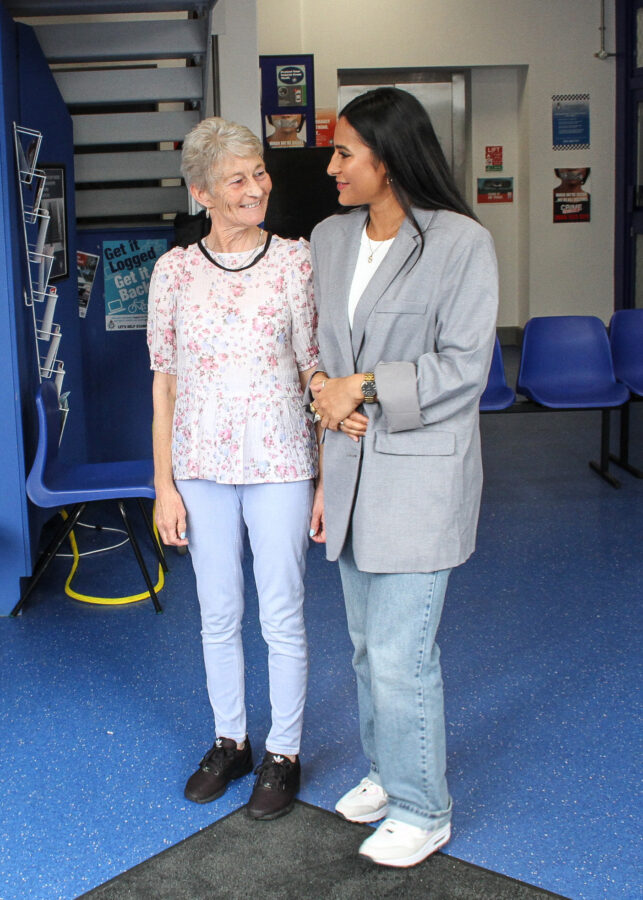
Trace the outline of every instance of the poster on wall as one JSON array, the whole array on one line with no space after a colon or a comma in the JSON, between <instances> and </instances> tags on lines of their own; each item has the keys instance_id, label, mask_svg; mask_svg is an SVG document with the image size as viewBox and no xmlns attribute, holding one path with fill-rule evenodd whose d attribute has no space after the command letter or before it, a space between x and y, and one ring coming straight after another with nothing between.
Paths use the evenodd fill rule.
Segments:
<instances>
[{"instance_id":1,"label":"poster on wall","mask_svg":"<svg viewBox=\"0 0 643 900\"><path fill-rule=\"evenodd\" d=\"M336 110L333 108L317 108L315 115L315 124L316 138L315 142L317 147L329 147L333 146L334 133L336 125Z\"/></svg>"},{"instance_id":2,"label":"poster on wall","mask_svg":"<svg viewBox=\"0 0 643 900\"><path fill-rule=\"evenodd\" d=\"M106 331L145 330L147 321L147 302L150 280L153 268L157 260L167 249L167 239L149 240L128 239L119 241L103 241L102 248L104 280Z\"/></svg>"},{"instance_id":3,"label":"poster on wall","mask_svg":"<svg viewBox=\"0 0 643 900\"><path fill-rule=\"evenodd\" d=\"M298 148L316 145L314 90L313 56L309 54L280 56L260 56L262 88L262 124L263 140L267 147L282 149Z\"/></svg>"},{"instance_id":4,"label":"poster on wall","mask_svg":"<svg viewBox=\"0 0 643 900\"><path fill-rule=\"evenodd\" d=\"M554 150L581 150L590 148L590 93L580 93L578 94L557 94L552 96L552 144Z\"/></svg>"},{"instance_id":5,"label":"poster on wall","mask_svg":"<svg viewBox=\"0 0 643 900\"><path fill-rule=\"evenodd\" d=\"M77 251L77 269L79 312L79 317L85 318L100 259L98 255L89 253L82 251Z\"/></svg>"},{"instance_id":6,"label":"poster on wall","mask_svg":"<svg viewBox=\"0 0 643 900\"><path fill-rule=\"evenodd\" d=\"M265 141L268 146L274 148L282 148L303 147L307 145L307 128L306 117L304 113L277 113L266 116L264 123Z\"/></svg>"},{"instance_id":7,"label":"poster on wall","mask_svg":"<svg viewBox=\"0 0 643 900\"><path fill-rule=\"evenodd\" d=\"M553 188L553 222L590 222L590 205L589 178L591 169L587 167L577 167L573 168L554 168L554 173L559 183Z\"/></svg>"},{"instance_id":8,"label":"poster on wall","mask_svg":"<svg viewBox=\"0 0 643 900\"><path fill-rule=\"evenodd\" d=\"M513 202L513 178L509 177L497 178L477 178L477 203L509 203Z\"/></svg>"},{"instance_id":9,"label":"poster on wall","mask_svg":"<svg viewBox=\"0 0 643 900\"><path fill-rule=\"evenodd\" d=\"M49 279L49 283L54 282L68 277L69 271L67 238L66 202L65 179L65 166L61 164L53 164L43 163L42 168L45 178L41 186L42 191L40 201L41 209L49 213L49 221L42 253L53 257Z\"/></svg>"},{"instance_id":10,"label":"poster on wall","mask_svg":"<svg viewBox=\"0 0 643 900\"><path fill-rule=\"evenodd\" d=\"M503 167L503 147L500 145L491 145L485 147L485 172L496 171L502 171Z\"/></svg>"}]
</instances>

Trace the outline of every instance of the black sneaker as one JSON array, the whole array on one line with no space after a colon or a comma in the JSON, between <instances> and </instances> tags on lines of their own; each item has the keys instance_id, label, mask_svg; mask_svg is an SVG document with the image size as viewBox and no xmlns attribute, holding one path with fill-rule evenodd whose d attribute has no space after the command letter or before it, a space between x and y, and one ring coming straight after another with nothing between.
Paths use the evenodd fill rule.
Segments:
<instances>
[{"instance_id":1,"label":"black sneaker","mask_svg":"<svg viewBox=\"0 0 643 900\"><path fill-rule=\"evenodd\" d=\"M241 777L251 772L253 767L252 753L249 740L246 736L245 744L242 750L238 750L236 741L226 738L218 738L212 747L200 762L199 769L187 780L184 795L188 800L198 803L207 803L219 798L225 791L230 781Z\"/></svg>"},{"instance_id":2,"label":"black sneaker","mask_svg":"<svg viewBox=\"0 0 643 900\"><path fill-rule=\"evenodd\" d=\"M291 811L294 799L299 790L301 769L298 756L293 764L286 756L266 752L262 763L255 770L257 777L252 794L247 806L247 813L252 819L270 820L286 814Z\"/></svg>"}]
</instances>

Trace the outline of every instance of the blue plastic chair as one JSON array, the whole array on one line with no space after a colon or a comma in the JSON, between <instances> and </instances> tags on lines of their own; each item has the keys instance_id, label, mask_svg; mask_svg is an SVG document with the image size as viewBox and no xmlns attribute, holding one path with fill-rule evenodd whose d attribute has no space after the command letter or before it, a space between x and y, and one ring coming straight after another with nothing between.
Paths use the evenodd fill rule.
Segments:
<instances>
[{"instance_id":1,"label":"blue plastic chair","mask_svg":"<svg viewBox=\"0 0 643 900\"><path fill-rule=\"evenodd\" d=\"M614 312L610 324L610 342L615 375L618 381L622 382L636 398L643 398L643 309L625 309ZM610 459L635 477L643 478L643 471L629 464L629 417L630 409L628 403L621 408L620 436L620 446L619 455L610 454Z\"/></svg>"},{"instance_id":2,"label":"blue plastic chair","mask_svg":"<svg viewBox=\"0 0 643 900\"><path fill-rule=\"evenodd\" d=\"M601 463L590 462L589 466L616 488L621 485L609 472L610 408L620 407L629 400L629 389L624 385L616 381L607 332L601 320L593 316L558 316L554 317L534 317L527 322L524 330L521 360L516 390L536 403L550 409L602 409Z\"/></svg>"},{"instance_id":3,"label":"blue plastic chair","mask_svg":"<svg viewBox=\"0 0 643 900\"><path fill-rule=\"evenodd\" d=\"M142 501L143 498L155 499L152 460L143 460L90 464L66 464L57 459L62 420L57 389L53 381L43 381L36 394L36 404L38 419L38 440L35 458L26 482L28 498L37 506L49 509L68 506L68 514L39 558L29 581L11 615L17 616L64 541L69 535L88 503L111 500L117 503L132 547L157 612L163 612L125 509L124 499L136 498L162 569L168 571L164 555Z\"/></svg>"},{"instance_id":4,"label":"blue plastic chair","mask_svg":"<svg viewBox=\"0 0 643 900\"><path fill-rule=\"evenodd\" d=\"M515 393L506 383L501 347L498 337L496 336L493 354L487 384L480 401L480 412L500 411L506 409L513 404L516 398Z\"/></svg>"},{"instance_id":5,"label":"blue plastic chair","mask_svg":"<svg viewBox=\"0 0 643 900\"><path fill-rule=\"evenodd\" d=\"M610 341L615 375L617 380L625 384L633 394L643 398L643 309L624 309L614 312L610 324Z\"/></svg>"}]
</instances>

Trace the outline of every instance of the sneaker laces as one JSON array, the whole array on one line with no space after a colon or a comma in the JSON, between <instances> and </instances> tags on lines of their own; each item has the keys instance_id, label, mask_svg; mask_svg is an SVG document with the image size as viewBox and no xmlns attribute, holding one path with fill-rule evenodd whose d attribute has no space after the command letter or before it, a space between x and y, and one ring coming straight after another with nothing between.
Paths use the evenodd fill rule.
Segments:
<instances>
[{"instance_id":1,"label":"sneaker laces","mask_svg":"<svg viewBox=\"0 0 643 900\"><path fill-rule=\"evenodd\" d=\"M380 785L365 777L360 783L355 790L358 795L365 794L375 794L380 793L384 794L386 793Z\"/></svg>"},{"instance_id":2,"label":"sneaker laces","mask_svg":"<svg viewBox=\"0 0 643 900\"><path fill-rule=\"evenodd\" d=\"M220 774L225 767L226 762L234 758L235 754L238 752L236 746L232 747L225 747L221 738L217 738L215 743L202 759L199 765L202 770L213 774Z\"/></svg>"},{"instance_id":3,"label":"sneaker laces","mask_svg":"<svg viewBox=\"0 0 643 900\"><path fill-rule=\"evenodd\" d=\"M255 768L255 772L259 777L259 784L263 787L268 788L285 789L286 782L288 774L293 765L291 761L283 756L274 754L269 760L265 760Z\"/></svg>"}]
</instances>

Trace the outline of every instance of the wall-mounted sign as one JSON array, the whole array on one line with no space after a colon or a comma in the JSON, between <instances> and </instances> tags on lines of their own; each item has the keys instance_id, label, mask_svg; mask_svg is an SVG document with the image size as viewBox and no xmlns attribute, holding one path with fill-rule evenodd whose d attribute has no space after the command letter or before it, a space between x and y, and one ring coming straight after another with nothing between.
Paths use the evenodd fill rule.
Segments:
<instances>
[{"instance_id":1,"label":"wall-mounted sign","mask_svg":"<svg viewBox=\"0 0 643 900\"><path fill-rule=\"evenodd\" d=\"M485 171L502 171L503 167L503 147L500 145L485 146Z\"/></svg>"},{"instance_id":2,"label":"wall-mounted sign","mask_svg":"<svg viewBox=\"0 0 643 900\"><path fill-rule=\"evenodd\" d=\"M262 87L262 123L263 139L266 145L273 148L294 148L308 146L315 146L315 121L313 59L313 55L291 55L287 56L260 56Z\"/></svg>"},{"instance_id":3,"label":"wall-mounted sign","mask_svg":"<svg viewBox=\"0 0 643 900\"><path fill-rule=\"evenodd\" d=\"M79 317L85 318L100 259L98 255L89 253L82 251L77 251L77 277L78 283Z\"/></svg>"},{"instance_id":4,"label":"wall-mounted sign","mask_svg":"<svg viewBox=\"0 0 643 900\"><path fill-rule=\"evenodd\" d=\"M489 177L489 178L477 178L477 203L502 203L513 202L513 177Z\"/></svg>"},{"instance_id":5,"label":"wall-mounted sign","mask_svg":"<svg viewBox=\"0 0 643 900\"><path fill-rule=\"evenodd\" d=\"M277 101L279 107L305 107L307 103L307 88L306 67L302 65L289 65L281 66L277 65L275 71L277 90Z\"/></svg>"},{"instance_id":6,"label":"wall-mounted sign","mask_svg":"<svg viewBox=\"0 0 643 900\"><path fill-rule=\"evenodd\" d=\"M552 144L554 150L578 150L590 148L590 96L588 92L578 94L558 94L552 96Z\"/></svg>"},{"instance_id":7,"label":"wall-mounted sign","mask_svg":"<svg viewBox=\"0 0 643 900\"><path fill-rule=\"evenodd\" d=\"M102 241L105 300L106 330L112 331L146 329L147 320L147 303L150 279L154 265L158 258L167 250L167 240L163 239L150 240L127 239L119 241Z\"/></svg>"},{"instance_id":8,"label":"wall-mounted sign","mask_svg":"<svg viewBox=\"0 0 643 900\"><path fill-rule=\"evenodd\" d=\"M56 164L42 163L41 168L45 175L44 183L41 196L41 209L49 213L49 220L43 249L43 253L53 257L49 279L50 283L69 277L68 245L67 237L66 180L66 170L64 164Z\"/></svg>"},{"instance_id":9,"label":"wall-mounted sign","mask_svg":"<svg viewBox=\"0 0 643 900\"><path fill-rule=\"evenodd\" d=\"M333 141L336 122L336 110L333 108L317 108L315 116L316 147L329 147L333 145Z\"/></svg>"},{"instance_id":10,"label":"wall-mounted sign","mask_svg":"<svg viewBox=\"0 0 643 900\"><path fill-rule=\"evenodd\" d=\"M553 189L553 223L566 222L590 222L590 198L588 181L591 171L589 167L555 168L554 173L559 182Z\"/></svg>"},{"instance_id":11,"label":"wall-mounted sign","mask_svg":"<svg viewBox=\"0 0 643 900\"><path fill-rule=\"evenodd\" d=\"M282 148L303 147L307 145L308 128L305 113L275 113L267 116L264 121L265 142L272 148Z\"/></svg>"}]
</instances>

